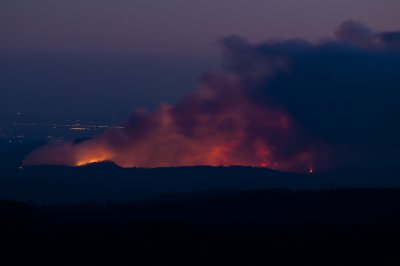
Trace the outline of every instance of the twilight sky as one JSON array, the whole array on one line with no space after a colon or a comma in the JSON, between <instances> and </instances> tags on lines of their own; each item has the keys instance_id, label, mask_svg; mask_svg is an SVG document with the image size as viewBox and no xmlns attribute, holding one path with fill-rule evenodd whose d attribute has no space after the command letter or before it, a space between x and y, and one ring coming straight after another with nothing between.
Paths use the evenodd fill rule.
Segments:
<instances>
[{"instance_id":1,"label":"twilight sky","mask_svg":"<svg viewBox=\"0 0 400 266\"><path fill-rule=\"evenodd\" d=\"M232 34L238 34L257 41L267 38L286 38L301 37L311 39L327 36L341 22L347 19L359 20L375 28L389 30L394 30L399 26L400 20L398 15L400 4L399 0L239 0L205 0L199 1L187 0L58 0L2 0L0 4L0 34L2 40L0 46L2 52L26 52L65 53L69 52L80 53L145 54L178 54L203 55L211 52L216 39Z\"/></svg>"},{"instance_id":2,"label":"twilight sky","mask_svg":"<svg viewBox=\"0 0 400 266\"><path fill-rule=\"evenodd\" d=\"M400 1L396 0L209 0L196 1L182 0L43 0L1 0L0 6L0 88L2 95L0 102L1 122L6 120L17 112L27 112L34 116L44 114L50 109L57 109L77 117L84 116L97 119L115 107L126 113L139 106L154 106L161 101L174 101L195 88L198 78L207 70L215 68L219 65L219 49L215 42L228 35L235 34L246 37L251 41L259 41L269 39L303 38L313 41L329 36L340 23L348 19L359 20L377 30L397 30L400 26Z\"/></svg>"}]
</instances>

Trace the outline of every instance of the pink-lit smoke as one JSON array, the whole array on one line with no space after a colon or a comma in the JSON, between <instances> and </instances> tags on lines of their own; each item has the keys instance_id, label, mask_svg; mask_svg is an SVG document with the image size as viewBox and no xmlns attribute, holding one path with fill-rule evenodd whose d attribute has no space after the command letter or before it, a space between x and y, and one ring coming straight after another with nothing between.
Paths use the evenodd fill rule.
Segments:
<instances>
[{"instance_id":1,"label":"pink-lit smoke","mask_svg":"<svg viewBox=\"0 0 400 266\"><path fill-rule=\"evenodd\" d=\"M361 150L369 145L374 146L362 132L372 130L364 120L364 114L356 108L372 107L370 103L359 102L359 84L367 98L377 100L373 95L368 95L372 83L365 80L365 74L346 75L347 67L355 67L366 62L391 67L393 62L382 61L380 56L376 62L376 55L384 56L398 50L398 33L376 33L357 22L347 21L341 25L335 33L337 39L319 44L311 44L301 40L252 44L239 37L229 37L223 41L225 71L206 74L196 90L174 105L162 104L153 112L136 111L124 128L111 128L101 135L80 143L69 141L51 142L29 154L24 164L50 164L78 166L101 161L112 161L123 167L149 167L206 165L217 166L240 165L275 168L280 170L307 171L316 164L322 169L340 161L338 151L344 147L352 147ZM370 118L376 115L373 108L365 112ZM357 137L357 142L351 139L357 130L361 132ZM378 76L388 72L374 72ZM354 93L347 89L354 85ZM343 63L339 61L342 55Z\"/></svg>"}]
</instances>

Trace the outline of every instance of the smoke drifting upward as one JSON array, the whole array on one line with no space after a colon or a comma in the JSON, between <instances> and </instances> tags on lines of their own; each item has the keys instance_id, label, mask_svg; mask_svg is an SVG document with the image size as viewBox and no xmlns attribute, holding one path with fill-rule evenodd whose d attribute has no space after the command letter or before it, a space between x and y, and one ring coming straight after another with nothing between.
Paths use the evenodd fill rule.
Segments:
<instances>
[{"instance_id":1,"label":"smoke drifting upward","mask_svg":"<svg viewBox=\"0 0 400 266\"><path fill-rule=\"evenodd\" d=\"M224 53L224 71L211 73L204 76L197 90L174 105L162 104L154 112L136 111L124 128L111 128L102 135L77 144L73 142L51 142L29 154L24 164L58 164L76 166L107 160L112 161L123 167L145 167L211 165L243 165L275 168L285 170L308 171L309 167L325 168L334 166L348 160L382 158L383 154L395 154L399 149L400 82L398 76L400 72L400 32L376 32L363 25L353 21L346 21L335 32L336 39L317 44L313 44L300 40L294 40L253 44L238 36L229 37L221 41Z\"/></svg>"},{"instance_id":2,"label":"smoke drifting upward","mask_svg":"<svg viewBox=\"0 0 400 266\"><path fill-rule=\"evenodd\" d=\"M305 146L295 148L299 139L293 122L283 109L271 103L264 105L254 104L244 93L246 89L237 76L226 74L210 74L205 77L198 90L182 100L175 106L163 104L156 110L150 113L139 111L134 113L124 128L113 128L107 131L102 135L78 144L71 142L52 142L36 151L27 158L26 163L31 164L52 164L83 165L88 163L109 160L125 167L144 167L206 165L246 165L290 168L309 165L311 161L311 150Z\"/></svg>"}]
</instances>

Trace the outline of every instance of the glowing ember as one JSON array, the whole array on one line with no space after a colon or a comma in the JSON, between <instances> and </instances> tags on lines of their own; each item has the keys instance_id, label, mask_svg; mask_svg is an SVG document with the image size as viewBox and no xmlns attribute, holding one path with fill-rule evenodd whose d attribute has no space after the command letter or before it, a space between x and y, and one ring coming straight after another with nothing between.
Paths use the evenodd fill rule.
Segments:
<instances>
[{"instance_id":1,"label":"glowing ember","mask_svg":"<svg viewBox=\"0 0 400 266\"><path fill-rule=\"evenodd\" d=\"M314 169L312 165L309 167L309 172L311 175L314 171Z\"/></svg>"}]
</instances>

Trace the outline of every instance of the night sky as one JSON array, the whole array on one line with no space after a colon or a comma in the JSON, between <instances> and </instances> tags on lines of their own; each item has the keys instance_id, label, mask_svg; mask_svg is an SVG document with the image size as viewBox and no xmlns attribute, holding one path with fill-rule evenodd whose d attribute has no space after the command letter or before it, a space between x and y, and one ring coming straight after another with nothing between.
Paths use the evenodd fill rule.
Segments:
<instances>
[{"instance_id":1,"label":"night sky","mask_svg":"<svg viewBox=\"0 0 400 266\"><path fill-rule=\"evenodd\" d=\"M33 120L49 116L51 111L57 113L59 118L107 120L111 110L118 109L123 120L136 108L141 106L153 108L161 102L175 102L183 96L197 88L198 80L206 71L219 68L221 61L219 40L233 34L243 36L254 42L272 39L302 38L314 41L331 36L336 27L348 18L360 21L378 30L397 30L400 24L400 2L396 0L356 0L352 1L338 0L333 1L309 0L251 0L192 1L182 0L160 1L153 0L117 1L95 0L73 1L61 0L57 1L3 0L0 4L0 85L2 95L0 102L0 124L12 122L17 112L28 114Z\"/></svg>"},{"instance_id":2,"label":"night sky","mask_svg":"<svg viewBox=\"0 0 400 266\"><path fill-rule=\"evenodd\" d=\"M354 265L371 264L373 256L378 265L397 265L400 226L400 0L0 0L0 232L3 254L10 254L13 260L22 259L49 261L71 260L112 261L159 261L150 265L214 265L229 265L242 260L244 265L303 265Z\"/></svg>"},{"instance_id":3,"label":"night sky","mask_svg":"<svg viewBox=\"0 0 400 266\"><path fill-rule=\"evenodd\" d=\"M26 158L25 164L58 164L78 166L101 161L112 161L123 167L142 167L212 165L246 165L304 172L337 167L343 163L363 161L394 161L399 148L400 82L398 78L400 71L400 2L394 0L323 1L318 0L228 1L86 1L1 1L0 30L0 84L2 95L0 99L0 135L7 143L18 142L31 136L26 128L43 127L41 138L64 140L39 148ZM78 145L68 133L77 131L88 132L80 137L96 136Z\"/></svg>"}]
</instances>

